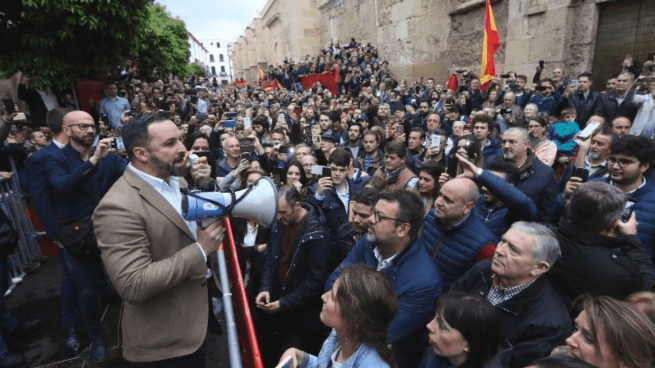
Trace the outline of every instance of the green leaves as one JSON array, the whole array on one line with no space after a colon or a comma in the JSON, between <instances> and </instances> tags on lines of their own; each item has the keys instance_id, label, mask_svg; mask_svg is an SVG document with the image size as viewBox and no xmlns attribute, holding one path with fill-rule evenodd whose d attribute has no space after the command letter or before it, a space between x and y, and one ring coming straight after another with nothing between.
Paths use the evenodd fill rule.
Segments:
<instances>
[{"instance_id":1,"label":"green leaves","mask_svg":"<svg viewBox=\"0 0 655 368\"><path fill-rule=\"evenodd\" d=\"M169 18L163 7L153 4L153 0L24 0L20 1L0 1L0 44L4 45L0 62L0 74L11 75L18 71L39 74L38 82L43 85L69 85L71 79L82 76L93 78L106 78L107 72L127 59L139 58L140 72L148 76L153 67L158 66L165 72L169 71L179 75L186 75L189 54L186 30L183 21Z\"/></svg>"}]
</instances>

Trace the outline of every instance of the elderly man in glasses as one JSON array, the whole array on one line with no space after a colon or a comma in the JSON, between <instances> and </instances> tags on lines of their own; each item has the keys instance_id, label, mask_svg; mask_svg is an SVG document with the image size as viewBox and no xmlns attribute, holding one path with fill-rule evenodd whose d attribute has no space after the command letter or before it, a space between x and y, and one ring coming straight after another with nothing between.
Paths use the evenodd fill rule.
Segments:
<instances>
[{"instance_id":1,"label":"elderly man in glasses","mask_svg":"<svg viewBox=\"0 0 655 368\"><path fill-rule=\"evenodd\" d=\"M357 242L346 258L329 278L326 284L326 290L331 289L342 268L354 264L365 264L387 275L392 281L394 289L399 300L398 314L390 326L388 341L393 347L392 351L399 367L408 367L416 365L427 345L427 331L424 327L434 315L434 303L441 293L442 287L441 276L436 263L416 238L421 228L423 213L417 209L422 208L421 200L417 195L409 191L395 190L397 191L384 190L380 195L377 201L372 207L367 236Z\"/></svg>"}]
</instances>

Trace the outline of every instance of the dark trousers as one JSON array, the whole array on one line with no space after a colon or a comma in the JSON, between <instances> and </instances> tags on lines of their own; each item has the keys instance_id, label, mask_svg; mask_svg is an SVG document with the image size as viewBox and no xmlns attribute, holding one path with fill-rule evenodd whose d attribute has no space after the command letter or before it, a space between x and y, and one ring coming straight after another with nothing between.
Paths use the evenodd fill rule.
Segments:
<instances>
[{"instance_id":1,"label":"dark trousers","mask_svg":"<svg viewBox=\"0 0 655 368\"><path fill-rule=\"evenodd\" d=\"M90 256L87 258L76 258L72 256L67 252L63 250L66 264L74 282L78 295L80 311L87 333L94 343L99 344L104 344L104 332L101 320L103 312L101 308L100 299L101 292L106 288L107 282L103 264L99 254Z\"/></svg>"},{"instance_id":2,"label":"dark trousers","mask_svg":"<svg viewBox=\"0 0 655 368\"><path fill-rule=\"evenodd\" d=\"M59 255L60 263L62 272L62 276L60 290L61 318L61 327L65 330L69 330L77 325L79 305L79 301L74 279L71 273L63 250L60 248Z\"/></svg>"},{"instance_id":3,"label":"dark trousers","mask_svg":"<svg viewBox=\"0 0 655 368\"><path fill-rule=\"evenodd\" d=\"M206 366L205 358L206 352L206 339L197 351L191 354L185 356L173 358L151 363L150 366L153 368L205 368Z\"/></svg>"}]
</instances>

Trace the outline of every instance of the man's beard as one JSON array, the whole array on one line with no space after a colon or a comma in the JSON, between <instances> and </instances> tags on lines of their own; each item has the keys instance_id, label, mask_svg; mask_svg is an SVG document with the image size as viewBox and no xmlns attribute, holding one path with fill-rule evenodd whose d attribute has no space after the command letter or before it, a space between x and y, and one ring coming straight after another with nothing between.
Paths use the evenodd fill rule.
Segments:
<instances>
[{"instance_id":1,"label":"man's beard","mask_svg":"<svg viewBox=\"0 0 655 368\"><path fill-rule=\"evenodd\" d=\"M601 157L602 155L598 152L589 152L589 159L595 161L597 161L602 158Z\"/></svg>"},{"instance_id":2,"label":"man's beard","mask_svg":"<svg viewBox=\"0 0 655 368\"><path fill-rule=\"evenodd\" d=\"M516 157L515 156L514 152L510 151L504 151L503 154L504 159L508 160L512 160Z\"/></svg>"},{"instance_id":3,"label":"man's beard","mask_svg":"<svg viewBox=\"0 0 655 368\"><path fill-rule=\"evenodd\" d=\"M374 232L372 232L370 228L369 228L366 233L367 240L372 243L375 243L377 240L377 238Z\"/></svg>"},{"instance_id":4,"label":"man's beard","mask_svg":"<svg viewBox=\"0 0 655 368\"><path fill-rule=\"evenodd\" d=\"M71 135L70 138L77 143L84 147L91 147L93 143L93 138L90 140L86 140L82 135L82 137L74 135Z\"/></svg>"},{"instance_id":5,"label":"man's beard","mask_svg":"<svg viewBox=\"0 0 655 368\"><path fill-rule=\"evenodd\" d=\"M174 165L183 161L185 156L183 153L182 155L175 158L175 159L172 165L160 159L154 155L151 155L151 157L153 168L159 175L161 178L165 178L167 179L172 176L178 176L183 177L187 175L190 169L186 165L176 168Z\"/></svg>"}]
</instances>

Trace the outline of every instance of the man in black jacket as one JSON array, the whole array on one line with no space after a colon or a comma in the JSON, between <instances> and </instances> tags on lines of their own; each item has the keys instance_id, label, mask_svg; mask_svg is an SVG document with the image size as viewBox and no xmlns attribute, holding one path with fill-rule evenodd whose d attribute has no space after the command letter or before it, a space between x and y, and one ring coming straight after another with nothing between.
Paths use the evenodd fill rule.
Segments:
<instances>
[{"instance_id":1,"label":"man in black jacket","mask_svg":"<svg viewBox=\"0 0 655 368\"><path fill-rule=\"evenodd\" d=\"M46 114L55 108L59 107L59 105L56 94L52 91L50 87L38 88L32 86L28 88L28 80L32 85L36 84L36 78L26 75L22 75L18 89L18 98L26 102L30 111L30 118L33 125L38 126L47 126L46 119Z\"/></svg>"},{"instance_id":2,"label":"man in black jacket","mask_svg":"<svg viewBox=\"0 0 655 368\"><path fill-rule=\"evenodd\" d=\"M568 219L559 220L558 237L562 252L562 259L555 264L547 276L569 307L577 297L584 294L605 295L621 300L632 293L643 290L650 291L653 287L653 266L637 235L637 223L634 212L625 223L621 218L626 201L625 195L618 189L609 184L599 181L582 184L576 189L569 202L568 211Z\"/></svg>"},{"instance_id":3,"label":"man in black jacket","mask_svg":"<svg viewBox=\"0 0 655 368\"><path fill-rule=\"evenodd\" d=\"M270 322L270 330L262 331L266 337L266 343L271 359L277 360L286 348L295 347L317 355L323 342L327 336L327 332L319 317L322 306L321 296L324 290L325 282L331 271L330 266L332 249L330 245L330 235L327 229L325 217L320 209L311 203L301 202L301 196L295 187L285 186L279 189L278 220L272 225L261 283L260 291L255 300L258 308L271 315Z\"/></svg>"},{"instance_id":4,"label":"man in black jacket","mask_svg":"<svg viewBox=\"0 0 655 368\"><path fill-rule=\"evenodd\" d=\"M530 143L526 130L522 128L518 128L514 127L507 130L502 137L502 146L504 159L518 168L521 174L519 183L516 187L533 200L537 206L538 214L537 221L544 222L550 219L552 208L557 195L557 182L555 176L554 171L543 163L529 151Z\"/></svg>"},{"instance_id":5,"label":"man in black jacket","mask_svg":"<svg viewBox=\"0 0 655 368\"><path fill-rule=\"evenodd\" d=\"M626 116L630 121L634 121L638 108L632 101L635 91L630 89L634 80L634 75L628 72L626 73L621 73L618 77L615 89L608 93L601 95L596 107L594 114L603 117L606 122L610 122L617 116Z\"/></svg>"},{"instance_id":6,"label":"man in black jacket","mask_svg":"<svg viewBox=\"0 0 655 368\"><path fill-rule=\"evenodd\" d=\"M588 120L594 113L601 98L599 92L590 88L593 83L593 79L590 73L584 72L579 75L578 78L579 86L569 85L558 103L557 110L559 112L566 107L574 107L576 110L576 117L575 121L578 123L580 130L584 129Z\"/></svg>"},{"instance_id":7,"label":"man in black jacket","mask_svg":"<svg viewBox=\"0 0 655 368\"><path fill-rule=\"evenodd\" d=\"M572 331L571 319L563 302L547 280L541 276L547 273L560 255L560 250L555 234L544 225L526 222L516 222L503 236L497 247L492 261L479 262L468 272L452 285L450 291L461 291L482 296L498 309L500 314L501 334L512 346L509 367L514 368L527 366L536 359L547 356L555 346L562 344Z\"/></svg>"}]
</instances>

